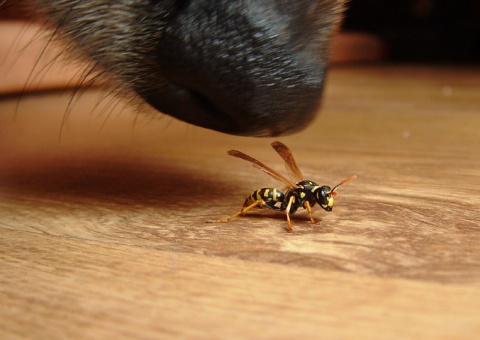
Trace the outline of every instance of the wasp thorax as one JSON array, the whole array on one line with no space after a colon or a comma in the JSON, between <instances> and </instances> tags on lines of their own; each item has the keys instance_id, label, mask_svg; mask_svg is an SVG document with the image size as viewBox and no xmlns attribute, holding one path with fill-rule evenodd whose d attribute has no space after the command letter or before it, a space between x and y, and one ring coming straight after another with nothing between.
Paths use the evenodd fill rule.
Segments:
<instances>
[{"instance_id":1,"label":"wasp thorax","mask_svg":"<svg viewBox=\"0 0 480 340\"><path fill-rule=\"evenodd\" d=\"M328 186L322 186L316 191L315 198L317 202L321 207L327 211L331 211L334 203L334 199L332 194L331 193L331 188Z\"/></svg>"}]
</instances>

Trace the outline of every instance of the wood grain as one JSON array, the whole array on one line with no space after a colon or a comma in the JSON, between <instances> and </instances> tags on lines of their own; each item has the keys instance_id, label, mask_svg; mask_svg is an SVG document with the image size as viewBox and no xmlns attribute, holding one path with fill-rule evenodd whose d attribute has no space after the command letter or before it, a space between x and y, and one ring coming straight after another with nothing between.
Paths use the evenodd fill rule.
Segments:
<instances>
[{"instance_id":1,"label":"wood grain","mask_svg":"<svg viewBox=\"0 0 480 340\"><path fill-rule=\"evenodd\" d=\"M293 215L294 234L285 232L285 214L260 210L226 224L206 224L205 220L222 218L237 211L250 191L277 183L243 161L226 156L226 149L240 149L283 172L283 162L268 144L273 140L226 136L184 125L165 117L156 119L111 102L99 91L89 91L73 97L55 94L23 98L18 107L15 98L0 102L0 328L3 335L40 338L138 336L147 338L170 337L309 337L430 338L474 338L480 329L480 224L480 133L480 69L400 66L335 67L330 76L321 116L305 133L280 139L290 146L305 176L322 184L333 185L355 173L359 178L339 189L333 213L314 207L318 224L311 224L305 211Z\"/></svg>"},{"instance_id":2,"label":"wood grain","mask_svg":"<svg viewBox=\"0 0 480 340\"><path fill-rule=\"evenodd\" d=\"M331 336L342 337L402 338L422 335L426 337L467 337L479 333L478 314L471 312L476 310L480 296L478 289L412 281L383 279L315 269L307 270L300 267L264 263L163 251L150 247L143 247L74 238L62 238L16 231L3 231L1 235L4 263L0 269L2 276L2 286L12 287L0 293L3 306L0 321L3 331L10 335L44 337L109 337L113 334L128 337L154 338L160 335L171 337L207 337L220 338L231 337L280 338Z\"/></svg>"}]
</instances>

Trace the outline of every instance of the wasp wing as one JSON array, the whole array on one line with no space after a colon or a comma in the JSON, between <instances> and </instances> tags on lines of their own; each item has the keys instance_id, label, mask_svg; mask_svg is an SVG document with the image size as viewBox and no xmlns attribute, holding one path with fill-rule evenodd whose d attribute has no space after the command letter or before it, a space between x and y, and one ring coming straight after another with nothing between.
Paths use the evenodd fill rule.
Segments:
<instances>
[{"instance_id":1,"label":"wasp wing","mask_svg":"<svg viewBox=\"0 0 480 340\"><path fill-rule=\"evenodd\" d=\"M249 156L244 153L237 150L228 150L228 154L235 157L251 162L254 167L264 172L269 175L273 178L285 184L291 188L296 188L297 185L285 177L263 163L250 156Z\"/></svg>"},{"instance_id":2,"label":"wasp wing","mask_svg":"<svg viewBox=\"0 0 480 340\"><path fill-rule=\"evenodd\" d=\"M290 150L286 145L278 141L276 141L272 143L271 144L274 149L281 157L285 162L286 167L293 176L297 181L303 181L304 179L303 175L296 162L291 151Z\"/></svg>"}]
</instances>

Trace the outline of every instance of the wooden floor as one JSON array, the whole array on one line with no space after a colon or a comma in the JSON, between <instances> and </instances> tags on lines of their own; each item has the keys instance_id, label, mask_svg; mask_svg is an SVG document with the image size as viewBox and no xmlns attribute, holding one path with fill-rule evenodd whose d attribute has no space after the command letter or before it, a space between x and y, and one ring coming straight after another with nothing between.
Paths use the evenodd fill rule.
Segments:
<instances>
[{"instance_id":1,"label":"wooden floor","mask_svg":"<svg viewBox=\"0 0 480 340\"><path fill-rule=\"evenodd\" d=\"M239 149L284 172L283 162L268 144L274 140L233 137L194 128L165 117L147 117L104 98L104 94L93 89L74 96L55 93L3 99L0 103L0 328L1 338L110 338L117 337L168 338L423 338L476 339L480 328L480 68L401 66L342 67L331 70L321 116L304 133L278 139L289 145L307 178L330 186L355 173L359 178L339 188L333 212L326 212L315 206L314 217L320 222L311 225L304 210L292 216L294 233L287 233L284 213L260 210L226 224L204 222L223 218L239 210L246 196L256 189L278 183L245 162L226 155L228 149Z\"/></svg>"}]
</instances>

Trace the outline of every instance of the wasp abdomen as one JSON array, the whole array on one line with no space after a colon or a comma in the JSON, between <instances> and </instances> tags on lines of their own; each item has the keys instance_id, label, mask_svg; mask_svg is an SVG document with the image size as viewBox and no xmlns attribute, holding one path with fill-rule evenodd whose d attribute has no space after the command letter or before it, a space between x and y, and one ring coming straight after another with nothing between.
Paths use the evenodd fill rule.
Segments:
<instances>
[{"instance_id":1,"label":"wasp abdomen","mask_svg":"<svg viewBox=\"0 0 480 340\"><path fill-rule=\"evenodd\" d=\"M255 191L247 197L245 201L243 206L245 207L249 206L258 201L262 201L266 203L257 205L260 208L267 207L274 210L281 210L280 207L276 207L275 204L280 202L280 203L284 200L285 194L280 190L276 188L263 188Z\"/></svg>"}]
</instances>

